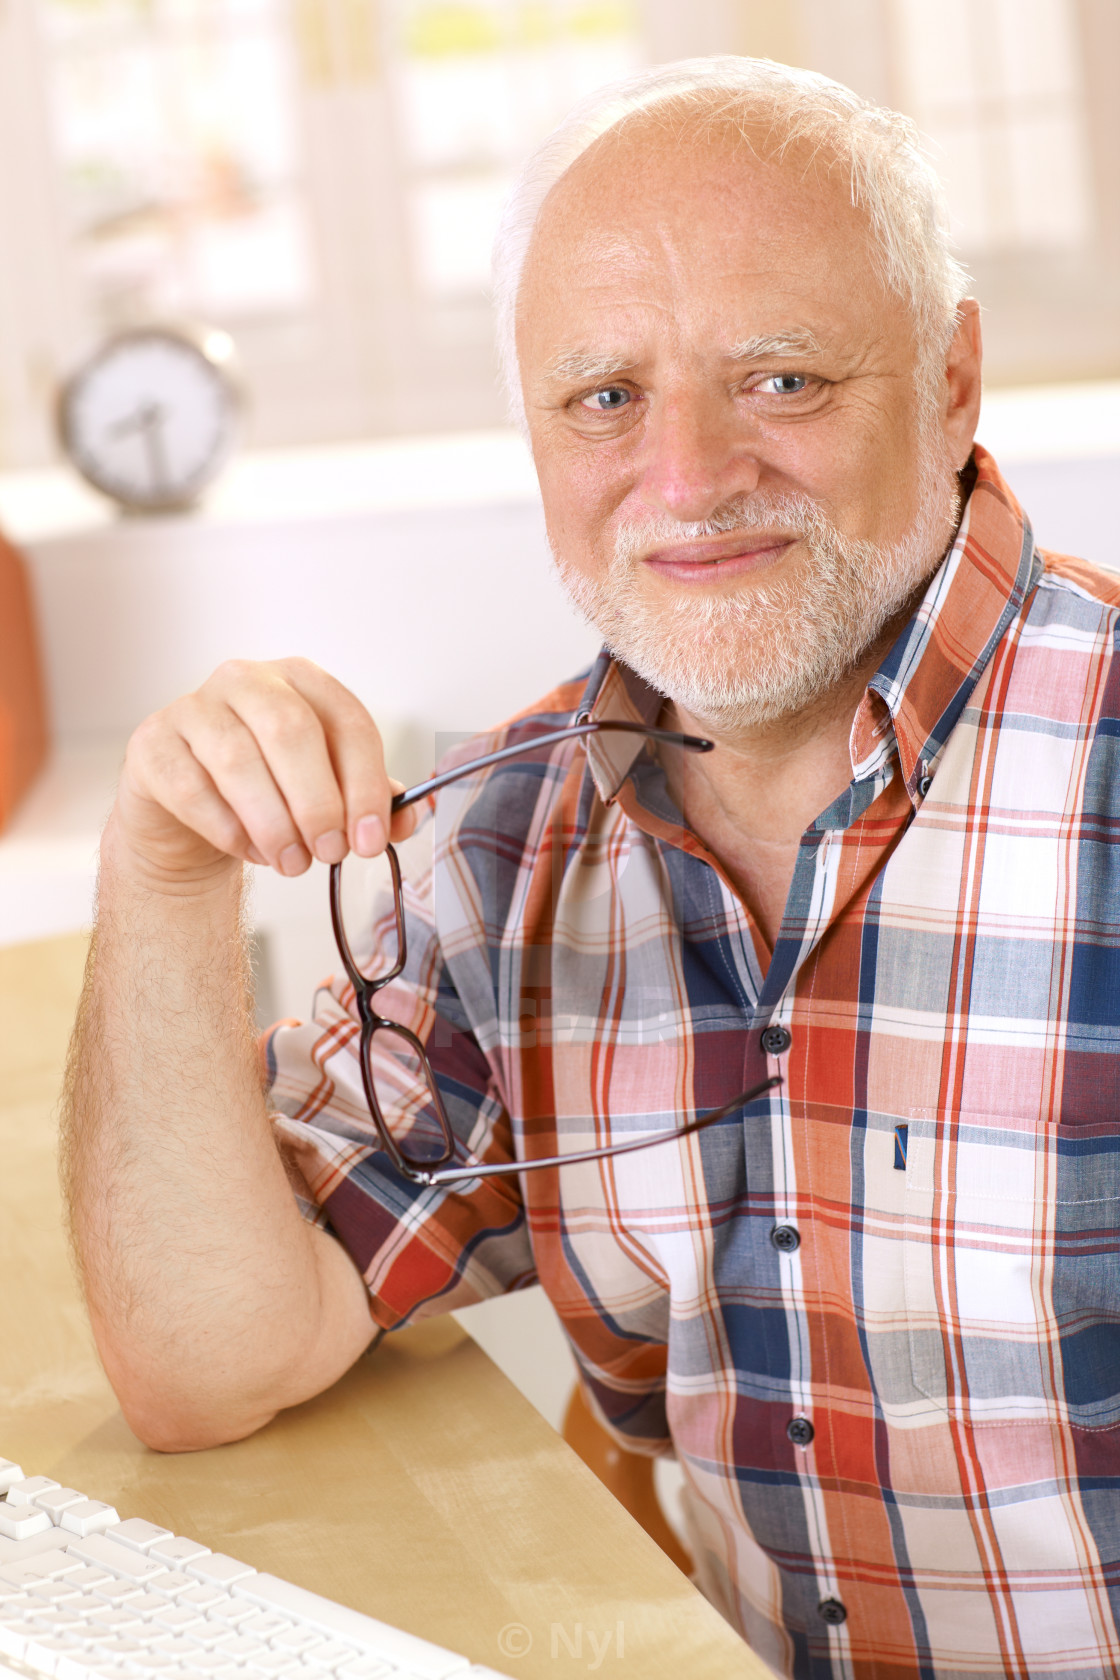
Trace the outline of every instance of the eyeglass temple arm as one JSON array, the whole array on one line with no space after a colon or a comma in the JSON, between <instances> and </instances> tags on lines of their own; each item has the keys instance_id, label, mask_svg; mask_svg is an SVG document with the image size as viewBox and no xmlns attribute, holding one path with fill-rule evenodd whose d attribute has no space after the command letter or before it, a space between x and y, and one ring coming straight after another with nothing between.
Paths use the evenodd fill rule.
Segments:
<instances>
[{"instance_id":1,"label":"eyeglass temple arm","mask_svg":"<svg viewBox=\"0 0 1120 1680\"><path fill-rule=\"evenodd\" d=\"M645 1138L621 1144L606 1145L562 1155L521 1161L513 1168L511 1162L479 1163L472 1166L439 1168L426 1172L414 1168L410 1175L429 1185L440 1185L502 1175L511 1176L514 1170L518 1172L587 1162L654 1147L658 1144L687 1136L725 1117L784 1082L780 1076L773 1076L738 1096L729 1103L655 1139Z\"/></svg>"},{"instance_id":2,"label":"eyeglass temple arm","mask_svg":"<svg viewBox=\"0 0 1120 1680\"><path fill-rule=\"evenodd\" d=\"M622 720L602 720L577 723L523 742L519 742L442 773L394 796L391 803L391 810L395 812L421 800L453 782L465 773L489 767L527 753L542 745L604 732L628 732L696 752L711 752L716 744L705 738L654 728Z\"/></svg>"}]
</instances>

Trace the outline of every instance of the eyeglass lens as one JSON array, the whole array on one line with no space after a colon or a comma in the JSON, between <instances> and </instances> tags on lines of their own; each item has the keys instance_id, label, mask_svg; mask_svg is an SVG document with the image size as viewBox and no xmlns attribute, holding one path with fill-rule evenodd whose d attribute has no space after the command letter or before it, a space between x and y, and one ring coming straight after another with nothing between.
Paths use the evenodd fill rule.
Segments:
<instances>
[{"instance_id":1,"label":"eyeglass lens","mask_svg":"<svg viewBox=\"0 0 1120 1680\"><path fill-rule=\"evenodd\" d=\"M351 853L337 869L339 907L341 914L341 932L354 966L365 981L375 981L384 978L397 967L400 955L400 929L393 893L393 882L389 853L367 860Z\"/></svg>"},{"instance_id":2,"label":"eyeglass lens","mask_svg":"<svg viewBox=\"0 0 1120 1680\"><path fill-rule=\"evenodd\" d=\"M454 1146L442 1099L426 1056L421 1053L406 1030L390 1025L381 1025L366 1035L366 1071L376 1110L405 1164L420 1169L442 1165L450 1160Z\"/></svg>"}]
</instances>

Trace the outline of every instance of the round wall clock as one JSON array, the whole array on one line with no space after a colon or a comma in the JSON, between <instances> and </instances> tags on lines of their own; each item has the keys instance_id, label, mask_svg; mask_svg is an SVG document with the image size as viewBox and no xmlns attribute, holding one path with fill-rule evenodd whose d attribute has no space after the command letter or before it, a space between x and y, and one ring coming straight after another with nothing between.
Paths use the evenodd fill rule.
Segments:
<instances>
[{"instance_id":1,"label":"round wall clock","mask_svg":"<svg viewBox=\"0 0 1120 1680\"><path fill-rule=\"evenodd\" d=\"M230 454L235 437L240 399L230 374L233 341L223 332L151 326L128 331L112 338L69 378L59 398L59 431L67 456L86 480L131 512L167 511L189 507L216 476Z\"/></svg>"}]
</instances>

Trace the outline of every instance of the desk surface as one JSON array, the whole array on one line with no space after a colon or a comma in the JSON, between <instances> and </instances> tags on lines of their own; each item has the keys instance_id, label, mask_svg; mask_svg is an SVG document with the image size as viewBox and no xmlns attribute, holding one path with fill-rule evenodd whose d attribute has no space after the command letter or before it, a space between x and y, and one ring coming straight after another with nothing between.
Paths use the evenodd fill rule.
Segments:
<instances>
[{"instance_id":1,"label":"desk surface","mask_svg":"<svg viewBox=\"0 0 1120 1680\"><path fill-rule=\"evenodd\" d=\"M56 1181L53 1112L84 959L84 939L68 938L0 950L0 1454L115 1504L123 1516L144 1516L525 1680L560 1680L595 1669L610 1677L764 1680L769 1673L470 1339L450 1320L391 1337L324 1396L288 1412L248 1441L198 1454L167 1456L145 1450L126 1427L96 1357L62 1233Z\"/></svg>"}]
</instances>

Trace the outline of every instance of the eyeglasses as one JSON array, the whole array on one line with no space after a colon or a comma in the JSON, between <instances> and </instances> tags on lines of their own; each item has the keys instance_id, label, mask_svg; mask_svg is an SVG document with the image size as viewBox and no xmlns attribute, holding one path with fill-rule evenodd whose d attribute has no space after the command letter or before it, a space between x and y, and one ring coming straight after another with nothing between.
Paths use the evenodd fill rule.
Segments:
<instances>
[{"instance_id":1,"label":"eyeglasses","mask_svg":"<svg viewBox=\"0 0 1120 1680\"><path fill-rule=\"evenodd\" d=\"M401 975L407 959L405 916L399 860L392 844L385 848L393 887L397 947L395 959L387 970L367 975L353 946L361 944L356 927L353 942L348 931L344 889L344 863L330 869L330 905L333 930L341 961L354 990L361 1025L360 1066L364 1093L380 1144L400 1174L414 1183L431 1186L505 1176L608 1158L678 1140L727 1118L782 1082L773 1076L680 1127L648 1137L550 1156L501 1162L455 1161L457 1144L434 1071L423 1043L410 1028L378 1014L373 1006L377 992ZM393 797L394 813L477 771L565 741L608 732L629 733L696 753L712 751L713 743L702 738L623 721L582 719L573 724L519 742L446 771ZM399 1141L390 1130L383 1110L391 1102L409 1122L406 1141ZM364 917L359 921L364 937L369 927Z\"/></svg>"}]
</instances>

